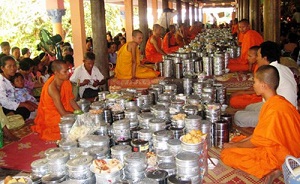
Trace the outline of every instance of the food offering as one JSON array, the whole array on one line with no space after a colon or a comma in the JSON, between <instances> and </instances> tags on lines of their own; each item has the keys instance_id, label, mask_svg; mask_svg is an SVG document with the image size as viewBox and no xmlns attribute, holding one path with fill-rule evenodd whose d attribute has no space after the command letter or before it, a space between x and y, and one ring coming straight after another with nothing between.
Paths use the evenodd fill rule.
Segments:
<instances>
[{"instance_id":1,"label":"food offering","mask_svg":"<svg viewBox=\"0 0 300 184\"><path fill-rule=\"evenodd\" d=\"M191 131L185 135L182 136L181 139L182 142L188 144L198 144L202 142L206 137L206 134L204 134L199 130L193 130Z\"/></svg>"},{"instance_id":2,"label":"food offering","mask_svg":"<svg viewBox=\"0 0 300 184\"><path fill-rule=\"evenodd\" d=\"M32 184L32 180L28 177L23 176L25 177L19 176L14 177L10 176L7 176L4 180L3 184L23 184L21 183L28 184Z\"/></svg>"},{"instance_id":3,"label":"food offering","mask_svg":"<svg viewBox=\"0 0 300 184\"><path fill-rule=\"evenodd\" d=\"M107 174L114 173L121 170L123 167L122 163L119 160L115 159L97 159L93 161L92 168L93 168L92 171L96 174Z\"/></svg>"}]
</instances>

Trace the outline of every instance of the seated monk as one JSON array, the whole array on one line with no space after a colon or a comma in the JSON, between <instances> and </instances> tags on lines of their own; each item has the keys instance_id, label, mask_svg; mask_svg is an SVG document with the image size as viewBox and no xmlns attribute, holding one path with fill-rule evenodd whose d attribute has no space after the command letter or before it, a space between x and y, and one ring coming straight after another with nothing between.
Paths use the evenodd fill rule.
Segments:
<instances>
[{"instance_id":1,"label":"seated monk","mask_svg":"<svg viewBox=\"0 0 300 184\"><path fill-rule=\"evenodd\" d=\"M231 33L233 37L237 37L238 35L238 20L239 19L235 18L232 23L231 29Z\"/></svg>"},{"instance_id":2,"label":"seated monk","mask_svg":"<svg viewBox=\"0 0 300 184\"><path fill-rule=\"evenodd\" d=\"M149 62L153 63L157 63L162 61L163 60L162 56L164 55L168 55L162 50L162 39L160 38L162 30L162 27L158 24L154 24L153 27L153 34L148 40L146 44L145 51L146 60Z\"/></svg>"},{"instance_id":3,"label":"seated monk","mask_svg":"<svg viewBox=\"0 0 300 184\"><path fill-rule=\"evenodd\" d=\"M164 36L163 40L163 44L162 46L163 50L167 53L171 53L176 52L179 48L178 44L176 42L175 35L176 29L174 25L170 25L169 28L170 31Z\"/></svg>"},{"instance_id":4,"label":"seated monk","mask_svg":"<svg viewBox=\"0 0 300 184\"><path fill-rule=\"evenodd\" d=\"M242 19L239 23L239 30L241 35L242 33L242 40L240 57L238 58L234 58L229 60L228 68L229 68L231 72L240 71L247 71L248 69L247 55L249 48L256 45L260 45L263 41L263 39L261 35L257 32L253 30L250 30L250 25L248 20L246 19Z\"/></svg>"},{"instance_id":5,"label":"seated monk","mask_svg":"<svg viewBox=\"0 0 300 184\"><path fill-rule=\"evenodd\" d=\"M34 121L35 125L32 126L32 130L40 134L41 139L46 140L60 140L60 132L58 124L59 124L61 116L68 114L72 114L74 110L78 110L80 109L74 99L74 96L72 92L72 85L69 79L68 66L64 62L56 60L57 61L53 61L51 68L54 73L54 75L47 80L42 89L40 98L40 102L38 106L37 115Z\"/></svg>"},{"instance_id":6,"label":"seated monk","mask_svg":"<svg viewBox=\"0 0 300 184\"><path fill-rule=\"evenodd\" d=\"M198 34L199 33L201 32L201 24L199 22L195 21L192 26L191 26L189 30L190 36L192 40L195 39L195 38Z\"/></svg>"},{"instance_id":7,"label":"seated monk","mask_svg":"<svg viewBox=\"0 0 300 184\"><path fill-rule=\"evenodd\" d=\"M153 78L157 77L160 73L140 64L140 53L138 45L141 44L143 38L143 34L142 32L138 30L133 30L132 35L133 41L126 43L122 46L118 52L116 68L115 69L115 76L119 79L131 79L133 80L137 78Z\"/></svg>"},{"instance_id":8,"label":"seated monk","mask_svg":"<svg viewBox=\"0 0 300 184\"><path fill-rule=\"evenodd\" d=\"M180 47L184 47L184 45L188 44L188 37L186 32L184 31L186 31L185 26L184 24L180 24L179 27L180 28L176 31L175 36L176 42L179 46Z\"/></svg>"},{"instance_id":9,"label":"seated monk","mask_svg":"<svg viewBox=\"0 0 300 184\"><path fill-rule=\"evenodd\" d=\"M272 181L268 180L273 175L279 176L282 164L284 163L286 156L291 155L297 158L300 158L300 115L294 106L282 96L277 95L276 89L279 84L279 74L276 68L270 65L260 66L255 75L253 87L257 95L261 95L266 101L261 109L258 123L252 135L240 141L233 143L226 143L223 145L224 149L222 151L220 156L223 163L234 168L239 169L258 178L261 178L267 175L265 183L272 183Z\"/></svg>"},{"instance_id":10,"label":"seated monk","mask_svg":"<svg viewBox=\"0 0 300 184\"><path fill-rule=\"evenodd\" d=\"M245 91L239 91L231 94L230 103L230 105L232 108L243 109L248 105L254 103L261 102L262 100L261 96L256 95L253 89L254 88L251 88ZM253 74L253 76L258 68L257 61L257 54L259 47L260 46L254 46L249 49L248 54L249 71L254 73Z\"/></svg>"}]
</instances>

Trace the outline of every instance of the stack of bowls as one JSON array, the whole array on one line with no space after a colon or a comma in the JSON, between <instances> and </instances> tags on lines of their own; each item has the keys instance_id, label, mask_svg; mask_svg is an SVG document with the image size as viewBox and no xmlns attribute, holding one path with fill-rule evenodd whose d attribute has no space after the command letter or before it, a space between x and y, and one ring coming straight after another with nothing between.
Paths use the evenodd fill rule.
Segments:
<instances>
[{"instance_id":1,"label":"stack of bowls","mask_svg":"<svg viewBox=\"0 0 300 184\"><path fill-rule=\"evenodd\" d=\"M76 148L77 146L77 142L75 141L67 141L63 139L61 140L60 140L58 144L60 148L61 148L66 151L68 151L73 148Z\"/></svg>"},{"instance_id":2,"label":"stack of bowls","mask_svg":"<svg viewBox=\"0 0 300 184\"><path fill-rule=\"evenodd\" d=\"M157 132L155 131L165 130L166 126L166 120L159 118L154 118L153 120L152 118L149 122L149 128L151 132Z\"/></svg>"},{"instance_id":3,"label":"stack of bowls","mask_svg":"<svg viewBox=\"0 0 300 184\"><path fill-rule=\"evenodd\" d=\"M213 58L214 74L215 75L222 75L224 74L225 66L224 58L220 56L216 56L214 57Z\"/></svg>"},{"instance_id":4,"label":"stack of bowls","mask_svg":"<svg viewBox=\"0 0 300 184\"><path fill-rule=\"evenodd\" d=\"M160 150L162 151L158 151L157 154L157 162L158 164L163 163L174 163L175 161L174 155L173 155L171 151L167 150Z\"/></svg>"},{"instance_id":5,"label":"stack of bowls","mask_svg":"<svg viewBox=\"0 0 300 184\"><path fill-rule=\"evenodd\" d=\"M190 132L192 130L200 130L201 124L201 119L203 118L197 115L190 115L186 117L185 120L185 126L186 132Z\"/></svg>"},{"instance_id":6,"label":"stack of bowls","mask_svg":"<svg viewBox=\"0 0 300 184\"><path fill-rule=\"evenodd\" d=\"M40 159L33 161L31 164L31 169L32 173L30 174L34 177L36 177L40 178L47 174L48 174L48 160L46 159Z\"/></svg>"},{"instance_id":7,"label":"stack of bowls","mask_svg":"<svg viewBox=\"0 0 300 184\"><path fill-rule=\"evenodd\" d=\"M70 131L74 123L74 120L61 120L59 124L60 133L61 139L65 139L67 138Z\"/></svg>"},{"instance_id":8,"label":"stack of bowls","mask_svg":"<svg viewBox=\"0 0 300 184\"><path fill-rule=\"evenodd\" d=\"M181 153L182 148L181 150L181 141L178 139L169 139L167 142L167 146L169 151L174 155L172 156L176 156L180 151Z\"/></svg>"},{"instance_id":9,"label":"stack of bowls","mask_svg":"<svg viewBox=\"0 0 300 184\"><path fill-rule=\"evenodd\" d=\"M228 121L224 120L219 120L215 123L214 132L214 143L216 147L222 148L224 143L230 142L229 141L229 125Z\"/></svg>"},{"instance_id":10,"label":"stack of bowls","mask_svg":"<svg viewBox=\"0 0 300 184\"><path fill-rule=\"evenodd\" d=\"M112 126L113 126L113 130L114 140L117 141L122 141L127 140L131 138L130 129L130 120L128 119L123 119L121 120L115 121Z\"/></svg>"},{"instance_id":11,"label":"stack of bowls","mask_svg":"<svg viewBox=\"0 0 300 184\"><path fill-rule=\"evenodd\" d=\"M168 174L168 176L175 174L176 174L176 166L175 162L171 162L173 163L162 163L158 164L157 168L160 170L163 170L167 172Z\"/></svg>"},{"instance_id":12,"label":"stack of bowls","mask_svg":"<svg viewBox=\"0 0 300 184\"><path fill-rule=\"evenodd\" d=\"M66 164L69 159L69 153L67 152L55 152L57 153L53 153L47 156L48 164L49 173L53 175L59 176L68 174L67 173L67 171Z\"/></svg>"},{"instance_id":13,"label":"stack of bowls","mask_svg":"<svg viewBox=\"0 0 300 184\"><path fill-rule=\"evenodd\" d=\"M72 148L69 150L70 158L71 159L73 159L79 156L83 155L84 151L84 148L75 147L77 148Z\"/></svg>"},{"instance_id":14,"label":"stack of bowls","mask_svg":"<svg viewBox=\"0 0 300 184\"><path fill-rule=\"evenodd\" d=\"M95 178L94 174L90 171L90 166L93 160L93 157L91 156L79 156L79 157L69 160L66 164L68 172L69 179L73 181L75 183L95 183Z\"/></svg>"},{"instance_id":15,"label":"stack of bowls","mask_svg":"<svg viewBox=\"0 0 300 184\"><path fill-rule=\"evenodd\" d=\"M220 106L219 104L209 103L211 104L207 104L206 107L205 111L206 113L206 119L213 123L214 123L218 120L220 119L221 111Z\"/></svg>"},{"instance_id":16,"label":"stack of bowls","mask_svg":"<svg viewBox=\"0 0 300 184\"><path fill-rule=\"evenodd\" d=\"M127 153L131 153L132 151L132 147L128 145L114 145L116 146L111 147L111 157L119 160L124 164L124 158Z\"/></svg>"},{"instance_id":17,"label":"stack of bowls","mask_svg":"<svg viewBox=\"0 0 300 184\"><path fill-rule=\"evenodd\" d=\"M124 160L124 170L125 178L131 180L132 182L136 182L141 179L145 177L145 171L147 167L147 161L146 154L141 152L133 152L125 155Z\"/></svg>"},{"instance_id":18,"label":"stack of bowls","mask_svg":"<svg viewBox=\"0 0 300 184\"><path fill-rule=\"evenodd\" d=\"M155 183L159 183L160 184L160 183L164 184L167 183L167 178L168 174L167 171L161 170L152 170L154 171L149 171L146 173L146 177L152 179L153 179L157 182Z\"/></svg>"},{"instance_id":19,"label":"stack of bowls","mask_svg":"<svg viewBox=\"0 0 300 184\"><path fill-rule=\"evenodd\" d=\"M138 115L139 126L142 128L148 129L149 128L149 124L150 120L155 118L155 116L150 112L145 112Z\"/></svg>"},{"instance_id":20,"label":"stack of bowls","mask_svg":"<svg viewBox=\"0 0 300 184\"><path fill-rule=\"evenodd\" d=\"M162 150L166 150L168 149L167 144L167 143L169 139L173 139L174 137L172 132L168 130L160 130L162 131L157 131L153 133L153 149L157 152Z\"/></svg>"},{"instance_id":21,"label":"stack of bowls","mask_svg":"<svg viewBox=\"0 0 300 184\"><path fill-rule=\"evenodd\" d=\"M88 154L94 158L95 159L105 159L109 157L109 148L106 146L93 146L87 149Z\"/></svg>"}]
</instances>

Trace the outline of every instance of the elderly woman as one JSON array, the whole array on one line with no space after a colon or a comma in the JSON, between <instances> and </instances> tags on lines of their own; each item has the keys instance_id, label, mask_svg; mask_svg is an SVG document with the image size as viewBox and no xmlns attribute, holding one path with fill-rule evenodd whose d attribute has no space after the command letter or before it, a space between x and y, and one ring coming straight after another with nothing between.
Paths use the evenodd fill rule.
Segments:
<instances>
[{"instance_id":1,"label":"elderly woman","mask_svg":"<svg viewBox=\"0 0 300 184\"><path fill-rule=\"evenodd\" d=\"M17 103L14 94L14 88L10 81L10 78L16 74L17 68L16 62L14 58L10 56L5 56L1 58L0 66L1 64L0 86L0 105L2 106L4 114L6 115L17 114L21 115L24 119L25 120L30 116L30 112L34 111L37 107L35 103L27 101L25 102ZM15 141L19 139L19 138L15 136L10 132L5 124L2 124L3 131L4 135L5 136L9 139Z\"/></svg>"}]
</instances>

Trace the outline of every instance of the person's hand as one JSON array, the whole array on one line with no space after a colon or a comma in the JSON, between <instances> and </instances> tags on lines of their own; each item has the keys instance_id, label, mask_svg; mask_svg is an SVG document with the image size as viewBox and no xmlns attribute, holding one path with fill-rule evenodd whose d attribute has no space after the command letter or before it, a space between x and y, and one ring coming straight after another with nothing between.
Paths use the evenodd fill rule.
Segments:
<instances>
[{"instance_id":1,"label":"person's hand","mask_svg":"<svg viewBox=\"0 0 300 184\"><path fill-rule=\"evenodd\" d=\"M236 147L234 143L224 143L223 146L223 148L232 148Z\"/></svg>"},{"instance_id":2,"label":"person's hand","mask_svg":"<svg viewBox=\"0 0 300 184\"><path fill-rule=\"evenodd\" d=\"M91 82L90 81L89 79L85 79L81 84L83 86L87 85Z\"/></svg>"},{"instance_id":3,"label":"person's hand","mask_svg":"<svg viewBox=\"0 0 300 184\"><path fill-rule=\"evenodd\" d=\"M95 80L93 84L93 87L96 87L100 85L100 81L99 80Z\"/></svg>"}]
</instances>

